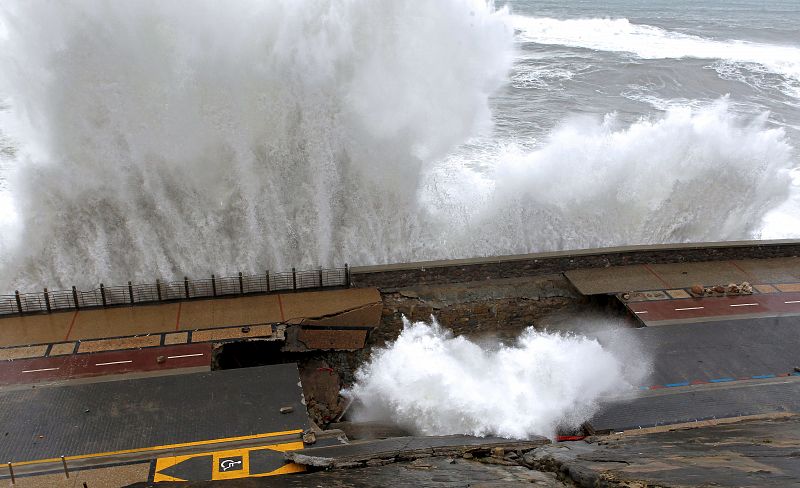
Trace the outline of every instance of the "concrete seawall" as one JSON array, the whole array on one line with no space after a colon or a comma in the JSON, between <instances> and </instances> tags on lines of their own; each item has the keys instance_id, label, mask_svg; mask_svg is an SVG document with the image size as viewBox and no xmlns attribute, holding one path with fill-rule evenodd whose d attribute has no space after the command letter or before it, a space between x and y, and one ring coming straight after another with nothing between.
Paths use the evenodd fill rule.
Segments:
<instances>
[{"instance_id":1,"label":"concrete seawall","mask_svg":"<svg viewBox=\"0 0 800 488\"><path fill-rule=\"evenodd\" d=\"M748 241L630 246L491 257L355 267L351 268L351 284L357 287L375 287L384 290L420 285L430 285L557 274L574 269L632 265L732 260L737 259L757 259L800 256L800 240L775 240L771 241Z\"/></svg>"}]
</instances>

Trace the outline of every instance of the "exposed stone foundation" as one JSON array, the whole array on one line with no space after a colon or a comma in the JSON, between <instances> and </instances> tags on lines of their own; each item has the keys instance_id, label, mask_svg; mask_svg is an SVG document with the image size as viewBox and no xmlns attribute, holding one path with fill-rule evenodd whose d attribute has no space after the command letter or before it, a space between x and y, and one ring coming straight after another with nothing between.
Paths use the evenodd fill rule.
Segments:
<instances>
[{"instance_id":1,"label":"exposed stone foundation","mask_svg":"<svg viewBox=\"0 0 800 488\"><path fill-rule=\"evenodd\" d=\"M575 316L609 317L621 317L612 300L592 299L580 295L562 274L543 276L436 285L422 285L382 291L383 308L380 326L371 331L365 349L352 352L317 352L299 362L310 413L316 422L323 427L337 420L346 404L337 396L340 389L353 383L355 370L368 359L372 349L384 346L398 337L403 326L403 315L413 321L429 321L432 315L455 334L477 339L497 340L510 343L526 328L532 326L540 330L580 330L581 324L575 321Z\"/></svg>"},{"instance_id":2,"label":"exposed stone foundation","mask_svg":"<svg viewBox=\"0 0 800 488\"><path fill-rule=\"evenodd\" d=\"M430 321L432 314L442 326L452 330L454 334L477 338L488 336L507 341L517 337L521 331L530 326L541 328L548 326L547 318L568 311L574 311L587 305L586 299L580 296L562 275L550 275L533 278L523 278L441 285L408 287L382 293L384 306L381 326L372 332L367 344L372 347L379 347L396 338L402 329L402 316L414 321Z\"/></svg>"}]
</instances>

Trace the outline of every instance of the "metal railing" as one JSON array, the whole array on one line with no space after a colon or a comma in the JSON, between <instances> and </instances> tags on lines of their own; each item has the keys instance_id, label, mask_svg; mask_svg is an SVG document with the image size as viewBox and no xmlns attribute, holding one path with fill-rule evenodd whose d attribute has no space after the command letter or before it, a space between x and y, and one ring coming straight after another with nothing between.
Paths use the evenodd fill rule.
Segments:
<instances>
[{"instance_id":1,"label":"metal railing","mask_svg":"<svg viewBox=\"0 0 800 488\"><path fill-rule=\"evenodd\" d=\"M98 288L86 291L78 290L74 285L71 290L45 290L37 293L21 293L17 290L14 295L0 295L0 315L23 314L126 305L149 304L160 302L203 298L207 298L313 289L332 287L350 287L350 269L346 263L343 268L321 268L314 270L297 271L294 267L290 272L272 273L268 271L258 275L244 275L240 272L238 276L220 277L213 275L208 279L191 280L187 277L180 281L163 282L158 280L154 283L134 284L129 281L127 285L106 287L101 283Z\"/></svg>"}]
</instances>

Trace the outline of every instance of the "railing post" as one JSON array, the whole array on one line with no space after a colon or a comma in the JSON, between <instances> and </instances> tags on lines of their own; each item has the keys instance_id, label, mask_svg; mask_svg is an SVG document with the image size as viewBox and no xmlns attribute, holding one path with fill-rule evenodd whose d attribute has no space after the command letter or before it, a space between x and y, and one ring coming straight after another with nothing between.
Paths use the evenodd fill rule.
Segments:
<instances>
[{"instance_id":1,"label":"railing post","mask_svg":"<svg viewBox=\"0 0 800 488\"><path fill-rule=\"evenodd\" d=\"M323 286L323 269L320 265L319 272L319 287L322 288Z\"/></svg>"},{"instance_id":2,"label":"railing post","mask_svg":"<svg viewBox=\"0 0 800 488\"><path fill-rule=\"evenodd\" d=\"M296 270L293 266L292 271L293 289L295 292L297 289Z\"/></svg>"},{"instance_id":3,"label":"railing post","mask_svg":"<svg viewBox=\"0 0 800 488\"><path fill-rule=\"evenodd\" d=\"M185 292L185 296L187 299L190 298L189 287L189 282L188 277L184 277L184 284Z\"/></svg>"},{"instance_id":4,"label":"railing post","mask_svg":"<svg viewBox=\"0 0 800 488\"><path fill-rule=\"evenodd\" d=\"M216 285L215 275L212 274L211 277L212 292L212 296L215 297L217 296Z\"/></svg>"},{"instance_id":5,"label":"railing post","mask_svg":"<svg viewBox=\"0 0 800 488\"><path fill-rule=\"evenodd\" d=\"M103 307L106 307L107 305L105 290L103 283L100 283L100 287L101 299Z\"/></svg>"},{"instance_id":6,"label":"railing post","mask_svg":"<svg viewBox=\"0 0 800 488\"><path fill-rule=\"evenodd\" d=\"M61 458L62 463L66 478L68 479L69 477L69 472L68 470L66 461L65 456L62 455Z\"/></svg>"},{"instance_id":7,"label":"railing post","mask_svg":"<svg viewBox=\"0 0 800 488\"><path fill-rule=\"evenodd\" d=\"M80 308L76 286L72 286L72 292L75 310Z\"/></svg>"},{"instance_id":8,"label":"railing post","mask_svg":"<svg viewBox=\"0 0 800 488\"><path fill-rule=\"evenodd\" d=\"M19 314L22 315L23 313L21 301L20 294L18 290L15 290L15 294L16 302Z\"/></svg>"},{"instance_id":9,"label":"railing post","mask_svg":"<svg viewBox=\"0 0 800 488\"><path fill-rule=\"evenodd\" d=\"M132 283L130 280L128 283L128 288L130 301L131 305L134 305L134 297Z\"/></svg>"},{"instance_id":10,"label":"railing post","mask_svg":"<svg viewBox=\"0 0 800 488\"><path fill-rule=\"evenodd\" d=\"M47 312L50 313L51 311L51 306L49 297L49 293L47 288L44 288L43 296L44 296L45 303Z\"/></svg>"},{"instance_id":11,"label":"railing post","mask_svg":"<svg viewBox=\"0 0 800 488\"><path fill-rule=\"evenodd\" d=\"M160 280L157 279L156 281L156 285L157 297L158 301L162 301L162 298L160 286Z\"/></svg>"},{"instance_id":12,"label":"railing post","mask_svg":"<svg viewBox=\"0 0 800 488\"><path fill-rule=\"evenodd\" d=\"M351 281L350 280L350 271L349 267L347 263L345 263L345 275L346 287L349 288L350 286Z\"/></svg>"},{"instance_id":13,"label":"railing post","mask_svg":"<svg viewBox=\"0 0 800 488\"><path fill-rule=\"evenodd\" d=\"M243 276L242 272L239 272L238 274L239 286L240 290L240 294L244 294L243 287Z\"/></svg>"},{"instance_id":14,"label":"railing post","mask_svg":"<svg viewBox=\"0 0 800 488\"><path fill-rule=\"evenodd\" d=\"M12 464L13 463L9 462L7 463L11 481L12 486L13 485L15 485L15 477Z\"/></svg>"},{"instance_id":15,"label":"railing post","mask_svg":"<svg viewBox=\"0 0 800 488\"><path fill-rule=\"evenodd\" d=\"M266 273L266 291L269 293L271 291L270 286L270 281L269 270L267 270Z\"/></svg>"}]
</instances>

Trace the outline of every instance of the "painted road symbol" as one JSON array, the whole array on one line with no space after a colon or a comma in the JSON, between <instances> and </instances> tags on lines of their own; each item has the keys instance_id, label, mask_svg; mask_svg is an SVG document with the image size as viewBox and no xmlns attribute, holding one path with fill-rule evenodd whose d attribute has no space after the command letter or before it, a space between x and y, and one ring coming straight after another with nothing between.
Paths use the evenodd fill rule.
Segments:
<instances>
[{"instance_id":1,"label":"painted road symbol","mask_svg":"<svg viewBox=\"0 0 800 488\"><path fill-rule=\"evenodd\" d=\"M226 458L221 458L219 461L219 472L225 472L242 469L242 459L241 455L236 457Z\"/></svg>"},{"instance_id":2,"label":"painted road symbol","mask_svg":"<svg viewBox=\"0 0 800 488\"><path fill-rule=\"evenodd\" d=\"M297 464L286 461L282 452L303 449L304 445L301 440L288 442L251 447L173 456L168 456L156 459L154 468L152 481L156 482L171 481L195 481L218 480L281 475L305 471L305 467Z\"/></svg>"}]
</instances>

